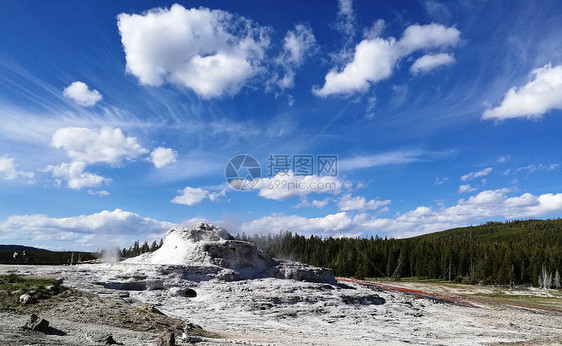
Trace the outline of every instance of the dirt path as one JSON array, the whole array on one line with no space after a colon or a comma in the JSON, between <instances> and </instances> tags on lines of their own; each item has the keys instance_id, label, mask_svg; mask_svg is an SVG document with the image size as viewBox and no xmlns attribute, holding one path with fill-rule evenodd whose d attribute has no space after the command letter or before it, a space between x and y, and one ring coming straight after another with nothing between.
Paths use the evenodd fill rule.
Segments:
<instances>
[{"instance_id":1,"label":"dirt path","mask_svg":"<svg viewBox=\"0 0 562 346\"><path fill-rule=\"evenodd\" d=\"M372 281L358 280L340 277L335 278L340 281L351 282L371 287L376 287L385 291L396 292L413 296L416 298L428 299L437 302L451 304L466 307L478 308L478 306L473 303L492 304L510 308L515 308L529 310L537 312L550 313L562 315L562 309L533 305L517 303L512 302L508 303L490 300L443 295L406 287L395 286Z\"/></svg>"}]
</instances>

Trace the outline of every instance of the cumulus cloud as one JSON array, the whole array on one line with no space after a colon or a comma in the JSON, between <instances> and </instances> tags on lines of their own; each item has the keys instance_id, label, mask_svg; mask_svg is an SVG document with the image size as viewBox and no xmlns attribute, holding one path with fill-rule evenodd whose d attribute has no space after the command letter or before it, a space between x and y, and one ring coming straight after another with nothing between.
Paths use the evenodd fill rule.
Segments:
<instances>
[{"instance_id":1,"label":"cumulus cloud","mask_svg":"<svg viewBox=\"0 0 562 346\"><path fill-rule=\"evenodd\" d=\"M126 137L119 128L114 128L104 127L98 131L86 128L67 127L59 129L53 134L51 144L53 147L65 149L68 156L72 159L87 163L94 163L101 162L108 163L112 165L120 165L123 160L132 160L148 152L137 141L136 137Z\"/></svg>"},{"instance_id":2,"label":"cumulus cloud","mask_svg":"<svg viewBox=\"0 0 562 346\"><path fill-rule=\"evenodd\" d=\"M338 202L338 207L340 211L348 211L357 210L362 211L371 210L375 210L388 205L392 202L389 200L371 200L367 201L365 197L361 196L353 197L349 194L342 196Z\"/></svg>"},{"instance_id":3,"label":"cumulus cloud","mask_svg":"<svg viewBox=\"0 0 562 346\"><path fill-rule=\"evenodd\" d=\"M410 25L404 32L402 38L398 41L392 37L385 39L379 37L363 39L355 48L353 59L342 68L335 67L326 74L324 84L321 88L313 87L313 93L318 96L323 97L336 94L347 95L366 89L370 84L388 78L392 73L397 61L401 58L419 50L438 49L454 46L460 41L460 31L452 27L446 27L435 23L427 25Z\"/></svg>"},{"instance_id":4,"label":"cumulus cloud","mask_svg":"<svg viewBox=\"0 0 562 346\"><path fill-rule=\"evenodd\" d=\"M440 53L438 54L428 54L421 57L416 60L412 65L410 69L411 73L415 75L420 74L427 73L435 69L440 66L452 65L456 62L453 56L445 53Z\"/></svg>"},{"instance_id":5,"label":"cumulus cloud","mask_svg":"<svg viewBox=\"0 0 562 346\"><path fill-rule=\"evenodd\" d=\"M177 204L181 204L191 206L199 203L205 199L209 196L209 191L201 188L193 188L188 186L182 190L178 191L180 194L172 199L171 202Z\"/></svg>"},{"instance_id":6,"label":"cumulus cloud","mask_svg":"<svg viewBox=\"0 0 562 346\"><path fill-rule=\"evenodd\" d=\"M476 190L478 189L473 187L469 184L459 185L458 192L460 193L471 192Z\"/></svg>"},{"instance_id":7,"label":"cumulus cloud","mask_svg":"<svg viewBox=\"0 0 562 346\"><path fill-rule=\"evenodd\" d=\"M283 50L280 56L276 59L276 63L282 67L285 71L283 76L275 82L281 89L285 89L294 87L295 69L302 65L306 57L310 55L316 44L312 29L302 24L295 25L293 30L288 31L284 39Z\"/></svg>"},{"instance_id":8,"label":"cumulus cloud","mask_svg":"<svg viewBox=\"0 0 562 346\"><path fill-rule=\"evenodd\" d=\"M325 84L320 88L314 87L312 91L317 96L324 97L335 94L340 94L347 95L367 88L370 83L379 81L387 78L391 75L396 55L394 47L395 42L394 39L387 40L380 38L376 38L371 40L365 39L356 46L353 60L341 70L334 68L325 76Z\"/></svg>"},{"instance_id":9,"label":"cumulus cloud","mask_svg":"<svg viewBox=\"0 0 562 346\"><path fill-rule=\"evenodd\" d=\"M23 179L27 179L29 181L34 178L34 173L30 172L22 171L17 169L17 165L14 161L14 158L11 158L5 155L0 158L0 177L7 180Z\"/></svg>"},{"instance_id":10,"label":"cumulus cloud","mask_svg":"<svg viewBox=\"0 0 562 346\"><path fill-rule=\"evenodd\" d=\"M111 179L85 171L87 165L97 163L107 163L113 166L120 166L124 160L132 160L148 152L137 141L136 137L126 137L119 128L104 127L98 131L86 128L67 127L59 129L52 135L51 146L65 150L68 157L74 161L55 165L48 165L44 171L52 173L57 186L61 186L63 181L66 181L69 188L78 190L84 187L98 187L104 184L109 184Z\"/></svg>"},{"instance_id":11,"label":"cumulus cloud","mask_svg":"<svg viewBox=\"0 0 562 346\"><path fill-rule=\"evenodd\" d=\"M191 206L199 203L206 199L208 199L213 202L218 201L222 197L226 196L226 188L219 186L214 188L218 190L216 191L209 190L201 188L195 188L187 186L182 190L177 191L179 194L170 201L176 204L181 204Z\"/></svg>"},{"instance_id":12,"label":"cumulus cloud","mask_svg":"<svg viewBox=\"0 0 562 346\"><path fill-rule=\"evenodd\" d=\"M562 64L553 68L550 63L541 68L538 68L532 71L532 80L525 85L520 87L513 87L506 93L503 100L499 106L485 111L482 117L484 119L495 119L499 120L511 118L518 118L522 117L527 118L540 117L551 110L558 109L562 109Z\"/></svg>"},{"instance_id":13,"label":"cumulus cloud","mask_svg":"<svg viewBox=\"0 0 562 346\"><path fill-rule=\"evenodd\" d=\"M486 176L491 173L493 169L492 170L491 166L480 171L475 172L471 172L461 176L461 180L464 181L472 180L477 178Z\"/></svg>"},{"instance_id":14,"label":"cumulus cloud","mask_svg":"<svg viewBox=\"0 0 562 346\"><path fill-rule=\"evenodd\" d=\"M243 87L246 81L258 72L260 62L269 43L267 29L258 27L249 20L220 10L211 10L203 7L187 9L178 4L173 4L170 9L156 8L139 15L122 13L118 15L118 26L125 53L127 72L136 76L142 85L159 86L166 82L191 89L208 97L218 97L224 95L234 95Z\"/></svg>"},{"instance_id":15,"label":"cumulus cloud","mask_svg":"<svg viewBox=\"0 0 562 346\"><path fill-rule=\"evenodd\" d=\"M360 232L354 234L349 232L352 227L357 224L350 215L344 212L334 214L330 214L322 217L310 218L294 215L276 215L266 216L240 225L239 228L248 234L259 234L276 233L280 231L288 231L295 232L302 235L309 235L313 234L327 236L347 236L360 235Z\"/></svg>"},{"instance_id":16,"label":"cumulus cloud","mask_svg":"<svg viewBox=\"0 0 562 346\"><path fill-rule=\"evenodd\" d=\"M177 152L169 148L159 147L151 151L150 157L151 161L156 168L162 168L174 162L176 162L177 158Z\"/></svg>"},{"instance_id":17,"label":"cumulus cloud","mask_svg":"<svg viewBox=\"0 0 562 346\"><path fill-rule=\"evenodd\" d=\"M421 206L392 218L379 218L371 216L366 213L360 213L355 215L345 212L314 218L310 218L294 215L281 215L275 214L244 223L239 228L248 233L274 233L280 230L295 232L305 235L316 234L331 236L358 236L372 234L387 235L397 237L408 237L465 225L487 219L502 217L508 219L530 217L537 217L562 212L562 193L556 194L549 193L538 196L527 193L514 197L508 197L509 189L499 189L483 191L467 199L460 199L457 204L447 208L436 209L429 207Z\"/></svg>"},{"instance_id":18,"label":"cumulus cloud","mask_svg":"<svg viewBox=\"0 0 562 346\"><path fill-rule=\"evenodd\" d=\"M165 231L175 225L168 222L163 222L141 216L132 212L116 209L112 211L104 210L98 213L62 218L52 218L42 214L30 215L16 215L8 217L4 222L0 223L0 236L4 239L15 239L19 241L44 243L51 241L56 241L58 245L65 241L69 247L102 247L106 245L108 240L114 239L128 234L133 237L146 236L162 236Z\"/></svg>"},{"instance_id":19,"label":"cumulus cloud","mask_svg":"<svg viewBox=\"0 0 562 346\"><path fill-rule=\"evenodd\" d=\"M62 163L58 165L48 165L44 171L52 173L57 186L61 186L63 181L66 181L69 188L78 190L84 187L98 187L104 184L110 184L111 179L93 173L85 172L86 163L81 161L76 161L69 163Z\"/></svg>"},{"instance_id":20,"label":"cumulus cloud","mask_svg":"<svg viewBox=\"0 0 562 346\"><path fill-rule=\"evenodd\" d=\"M270 178L263 178L259 180L255 187L259 190L259 195L267 199L280 200L296 196L304 197L312 193L326 193L335 194L341 192L343 189L351 187L350 183L334 176L296 175L291 171L285 173L281 172Z\"/></svg>"},{"instance_id":21,"label":"cumulus cloud","mask_svg":"<svg viewBox=\"0 0 562 346\"><path fill-rule=\"evenodd\" d=\"M84 106L92 106L103 99L102 95L96 90L90 90L88 86L85 83L78 81L72 83L67 87L63 91L63 96L72 100L79 105Z\"/></svg>"},{"instance_id":22,"label":"cumulus cloud","mask_svg":"<svg viewBox=\"0 0 562 346\"><path fill-rule=\"evenodd\" d=\"M330 198L326 198L322 200L313 200L309 201L306 199L301 200L296 206L295 204L295 208L307 208L311 207L320 209L325 207L334 199Z\"/></svg>"},{"instance_id":23,"label":"cumulus cloud","mask_svg":"<svg viewBox=\"0 0 562 346\"><path fill-rule=\"evenodd\" d=\"M435 48L444 48L457 45L460 40L460 31L453 27L446 27L442 25L434 23L427 25L411 25L405 30L401 39L398 44L409 53L414 51Z\"/></svg>"}]
</instances>

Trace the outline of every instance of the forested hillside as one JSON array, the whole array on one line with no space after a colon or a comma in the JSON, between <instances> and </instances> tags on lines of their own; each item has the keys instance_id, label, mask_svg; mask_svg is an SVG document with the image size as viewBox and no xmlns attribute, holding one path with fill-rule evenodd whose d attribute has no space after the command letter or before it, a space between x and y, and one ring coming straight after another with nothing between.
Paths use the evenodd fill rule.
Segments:
<instances>
[{"instance_id":1,"label":"forested hillside","mask_svg":"<svg viewBox=\"0 0 562 346\"><path fill-rule=\"evenodd\" d=\"M372 277L418 277L470 283L496 284L505 285L529 283L536 287L560 288L560 274L562 270L562 219L554 220L532 220L505 222L490 222L484 225L459 228L406 239L391 239L375 237L365 238L322 238L315 236L305 237L285 231L275 235L249 237L242 235L237 238L254 242L266 250L274 257L298 260L312 265L332 268L337 276L353 276L357 278Z\"/></svg>"}]
</instances>

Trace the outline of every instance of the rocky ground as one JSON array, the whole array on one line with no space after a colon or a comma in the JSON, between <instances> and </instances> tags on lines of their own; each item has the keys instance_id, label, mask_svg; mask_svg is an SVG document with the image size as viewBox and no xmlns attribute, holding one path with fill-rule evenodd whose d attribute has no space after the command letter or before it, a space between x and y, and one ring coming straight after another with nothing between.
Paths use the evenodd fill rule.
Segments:
<instances>
[{"instance_id":1,"label":"rocky ground","mask_svg":"<svg viewBox=\"0 0 562 346\"><path fill-rule=\"evenodd\" d=\"M115 340L126 345L156 345L158 332L171 329L178 336L185 332L186 339L177 338L178 345L196 341L204 345L242 344L247 345L389 345L414 344L418 345L535 344L562 344L562 315L555 311L532 310L472 301L472 307L447 304L350 282L336 281L329 270L273 259L252 244L232 240L224 230L203 224L193 229L171 229L162 248L153 253L115 264L90 264L67 266L0 265L0 274L38 275L64 279L64 285L81 292L62 293L48 300L26 307L26 311L0 312L0 340L9 345L47 344L68 345L100 345L92 335L111 333ZM31 312L49 320L55 332L44 334L21 329Z\"/></svg>"},{"instance_id":2,"label":"rocky ground","mask_svg":"<svg viewBox=\"0 0 562 346\"><path fill-rule=\"evenodd\" d=\"M142 321L134 320L126 325L109 325L103 311L116 312L125 307L131 308L123 316L136 316L141 306L151 306L176 320L165 323L190 323L201 326L212 338L203 337L201 344L306 345L425 344L429 345L456 344L460 345L517 343L526 344L560 344L562 339L562 315L555 313L539 312L479 303L475 309L438 303L401 294L381 291L353 284L324 284L272 278L244 280L228 282L213 280L197 282L184 282L182 286L158 289L130 286L137 289L115 289L116 285L103 285L102 277L112 281L108 273L121 273L121 279L138 277L138 272L128 266L119 270L120 264L102 264L74 266L0 266L0 274L14 273L62 277L67 285L80 288L91 293L48 306L38 306L36 312L49 320L52 326L66 333L66 336L42 335L36 344L98 345L88 336L97 333L112 333L114 339L127 345L156 345L156 332L152 330L131 330L137 324L142 325ZM29 316L13 313L1 313L0 337L7 344L35 344L28 339L31 332L19 329ZM196 292L197 297L190 297L186 294L188 287ZM141 267L138 271L146 273Z\"/></svg>"}]
</instances>

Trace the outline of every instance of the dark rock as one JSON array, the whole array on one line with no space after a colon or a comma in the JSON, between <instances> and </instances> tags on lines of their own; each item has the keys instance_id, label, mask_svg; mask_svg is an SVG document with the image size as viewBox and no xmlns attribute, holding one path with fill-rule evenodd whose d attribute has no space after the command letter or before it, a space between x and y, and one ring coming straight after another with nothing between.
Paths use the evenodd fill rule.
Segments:
<instances>
[{"instance_id":1,"label":"dark rock","mask_svg":"<svg viewBox=\"0 0 562 346\"><path fill-rule=\"evenodd\" d=\"M45 333L48 331L49 327L49 321L46 320L34 314L31 314L29 319L24 326L24 328L29 329L35 331L39 331Z\"/></svg>"},{"instance_id":2,"label":"dark rock","mask_svg":"<svg viewBox=\"0 0 562 346\"><path fill-rule=\"evenodd\" d=\"M175 340L175 336L173 332L171 332L165 331L167 332L163 332L158 335L157 344L159 346L174 346L176 345Z\"/></svg>"},{"instance_id":3,"label":"dark rock","mask_svg":"<svg viewBox=\"0 0 562 346\"><path fill-rule=\"evenodd\" d=\"M95 334L92 338L93 341L95 342L102 343L106 345L110 345L114 344L119 345L123 345L123 344L118 342L115 340L114 339L111 334L103 333L98 333L100 334Z\"/></svg>"},{"instance_id":4,"label":"dark rock","mask_svg":"<svg viewBox=\"0 0 562 346\"><path fill-rule=\"evenodd\" d=\"M371 295L363 296L342 296L342 299L345 304L352 305L381 305L386 303L385 299L375 294Z\"/></svg>"},{"instance_id":5,"label":"dark rock","mask_svg":"<svg viewBox=\"0 0 562 346\"><path fill-rule=\"evenodd\" d=\"M192 336L187 336L184 340L185 342L194 344L203 341L200 337Z\"/></svg>"}]
</instances>

